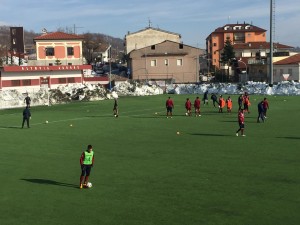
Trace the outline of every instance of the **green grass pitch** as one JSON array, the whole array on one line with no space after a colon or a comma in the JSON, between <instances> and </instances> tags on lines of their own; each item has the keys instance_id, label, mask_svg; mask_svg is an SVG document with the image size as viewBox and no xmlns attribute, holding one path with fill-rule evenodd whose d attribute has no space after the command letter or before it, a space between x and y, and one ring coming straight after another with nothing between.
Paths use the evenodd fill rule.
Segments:
<instances>
[{"instance_id":1,"label":"green grass pitch","mask_svg":"<svg viewBox=\"0 0 300 225\"><path fill-rule=\"evenodd\" d=\"M138 97L120 97L119 104L120 118L113 118L113 100L38 107L32 107L31 129L21 129L22 109L0 110L0 133L1 137L0 164L1 173L0 198L0 225L100 225L293 225L299 224L300 218L300 136L299 132L300 114L299 96L268 96L270 107L266 123L256 123L257 113L257 104L264 96L251 96L251 113L245 115L246 137L236 137L234 132L238 129L237 118L237 96L232 96L234 105L233 113L218 113L211 103L207 106L201 105L201 117L186 117L184 105L187 96L193 101L197 95L171 95L175 104L173 119L167 119L165 115L165 102L168 95ZM92 189L79 189L80 164L79 157L88 144L93 144L95 155L95 163L90 179L93 184Z\"/></svg>"}]
</instances>

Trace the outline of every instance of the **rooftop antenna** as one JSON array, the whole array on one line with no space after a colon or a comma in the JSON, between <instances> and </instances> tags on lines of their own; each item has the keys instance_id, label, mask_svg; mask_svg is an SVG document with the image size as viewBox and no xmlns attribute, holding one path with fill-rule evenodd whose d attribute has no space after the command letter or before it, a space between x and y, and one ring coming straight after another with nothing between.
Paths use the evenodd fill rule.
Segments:
<instances>
[{"instance_id":1,"label":"rooftop antenna","mask_svg":"<svg viewBox=\"0 0 300 225\"><path fill-rule=\"evenodd\" d=\"M74 23L73 28L73 34L76 34L77 33L77 29L80 28L85 28L83 27L77 27Z\"/></svg>"},{"instance_id":2,"label":"rooftop antenna","mask_svg":"<svg viewBox=\"0 0 300 225\"><path fill-rule=\"evenodd\" d=\"M152 23L149 17L148 20L148 26L149 28L152 27Z\"/></svg>"}]
</instances>

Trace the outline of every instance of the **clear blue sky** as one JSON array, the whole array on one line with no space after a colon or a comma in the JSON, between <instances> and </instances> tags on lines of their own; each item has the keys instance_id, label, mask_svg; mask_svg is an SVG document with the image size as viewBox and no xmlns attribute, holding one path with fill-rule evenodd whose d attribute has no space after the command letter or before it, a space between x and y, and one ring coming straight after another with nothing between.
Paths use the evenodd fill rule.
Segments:
<instances>
[{"instance_id":1,"label":"clear blue sky","mask_svg":"<svg viewBox=\"0 0 300 225\"><path fill-rule=\"evenodd\" d=\"M123 38L128 31L135 32L147 27L149 19L153 27L181 34L184 43L196 47L205 48L205 40L207 36L217 28L229 23L244 22L249 23L262 28L268 30L268 40L270 27L269 23L270 9L270 0L160 0L53 0L0 0L0 25L17 26L22 26L27 30L31 30L40 33L41 29L45 28L49 31L55 31L59 28L63 28L77 26L77 34L88 32L106 34L114 37ZM300 17L300 0L273 0L275 3L275 32L274 41L293 46L300 46L300 31L299 27Z\"/></svg>"}]
</instances>

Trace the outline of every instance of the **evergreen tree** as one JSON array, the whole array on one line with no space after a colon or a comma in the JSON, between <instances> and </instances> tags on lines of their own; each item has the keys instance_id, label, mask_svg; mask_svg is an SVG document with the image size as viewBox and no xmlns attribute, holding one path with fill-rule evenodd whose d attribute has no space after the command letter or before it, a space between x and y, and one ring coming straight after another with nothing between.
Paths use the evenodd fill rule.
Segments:
<instances>
[{"instance_id":1,"label":"evergreen tree","mask_svg":"<svg viewBox=\"0 0 300 225\"><path fill-rule=\"evenodd\" d=\"M224 48L222 53L221 54L221 63L229 65L231 65L232 59L236 58L235 57L235 54L233 46L231 41L229 37L228 37L225 42Z\"/></svg>"}]
</instances>

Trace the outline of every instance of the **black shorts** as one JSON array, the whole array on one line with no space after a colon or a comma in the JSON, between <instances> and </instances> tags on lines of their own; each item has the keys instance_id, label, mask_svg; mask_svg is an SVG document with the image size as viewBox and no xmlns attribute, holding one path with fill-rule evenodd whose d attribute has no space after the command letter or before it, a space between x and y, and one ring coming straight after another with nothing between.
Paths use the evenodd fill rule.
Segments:
<instances>
[{"instance_id":1,"label":"black shorts","mask_svg":"<svg viewBox=\"0 0 300 225\"><path fill-rule=\"evenodd\" d=\"M172 112L172 107L167 107L167 112Z\"/></svg>"},{"instance_id":2,"label":"black shorts","mask_svg":"<svg viewBox=\"0 0 300 225\"><path fill-rule=\"evenodd\" d=\"M246 128L245 127L244 123L239 123L239 127L242 129Z\"/></svg>"},{"instance_id":3,"label":"black shorts","mask_svg":"<svg viewBox=\"0 0 300 225\"><path fill-rule=\"evenodd\" d=\"M81 168L81 176L89 176L91 171L92 165L82 165Z\"/></svg>"}]
</instances>

